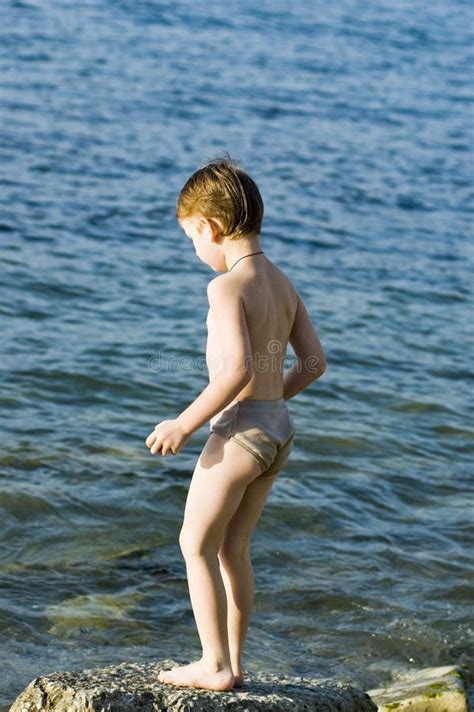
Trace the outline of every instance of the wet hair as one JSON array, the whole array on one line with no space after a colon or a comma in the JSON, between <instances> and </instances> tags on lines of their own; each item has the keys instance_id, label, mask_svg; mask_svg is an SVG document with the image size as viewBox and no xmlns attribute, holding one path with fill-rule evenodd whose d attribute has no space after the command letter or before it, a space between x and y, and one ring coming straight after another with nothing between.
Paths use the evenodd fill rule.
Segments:
<instances>
[{"instance_id":1,"label":"wet hair","mask_svg":"<svg viewBox=\"0 0 474 712\"><path fill-rule=\"evenodd\" d=\"M178 220L200 215L208 219L217 218L223 226L223 235L231 239L238 239L247 235L260 233L264 210L263 202L259 189L251 177L239 167L227 152L223 157L217 157L193 173L183 187L177 199L176 212Z\"/></svg>"}]
</instances>

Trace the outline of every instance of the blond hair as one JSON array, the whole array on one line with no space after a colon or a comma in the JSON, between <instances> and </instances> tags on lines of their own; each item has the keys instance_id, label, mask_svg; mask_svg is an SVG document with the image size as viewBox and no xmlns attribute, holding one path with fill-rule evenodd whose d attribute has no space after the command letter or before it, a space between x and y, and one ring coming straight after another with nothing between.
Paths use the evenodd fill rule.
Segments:
<instances>
[{"instance_id":1,"label":"blond hair","mask_svg":"<svg viewBox=\"0 0 474 712\"><path fill-rule=\"evenodd\" d=\"M262 197L256 184L250 176L238 167L237 163L226 153L223 157L216 158L192 174L183 187L177 199L176 212L178 220L200 215L208 219L216 218L223 226L223 235L231 239L238 239L248 235L260 233L264 209Z\"/></svg>"}]
</instances>

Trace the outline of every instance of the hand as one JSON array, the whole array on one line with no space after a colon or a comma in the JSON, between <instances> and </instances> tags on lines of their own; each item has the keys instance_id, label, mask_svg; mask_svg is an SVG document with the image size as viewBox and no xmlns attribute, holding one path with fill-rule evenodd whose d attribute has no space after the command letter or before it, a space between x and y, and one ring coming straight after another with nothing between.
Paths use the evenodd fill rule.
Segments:
<instances>
[{"instance_id":1,"label":"hand","mask_svg":"<svg viewBox=\"0 0 474 712\"><path fill-rule=\"evenodd\" d=\"M150 450L151 454L157 454L160 450L162 456L166 456L170 452L175 456L189 438L190 434L184 431L181 425L176 420L166 420L162 421L156 425L154 431L150 433L145 442L147 446Z\"/></svg>"}]
</instances>

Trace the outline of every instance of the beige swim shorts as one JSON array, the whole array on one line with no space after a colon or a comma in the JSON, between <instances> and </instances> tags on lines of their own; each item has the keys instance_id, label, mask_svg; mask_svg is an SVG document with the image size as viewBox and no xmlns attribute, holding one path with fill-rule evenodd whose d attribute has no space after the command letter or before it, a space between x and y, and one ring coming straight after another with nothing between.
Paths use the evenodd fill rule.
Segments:
<instances>
[{"instance_id":1,"label":"beige swim shorts","mask_svg":"<svg viewBox=\"0 0 474 712\"><path fill-rule=\"evenodd\" d=\"M233 401L210 420L210 432L218 434L227 439L231 438L253 455L262 468L260 478L266 479L274 477L286 463L292 450L295 431L295 427L286 402L283 398L270 400L254 399L245 399L238 401Z\"/></svg>"}]
</instances>

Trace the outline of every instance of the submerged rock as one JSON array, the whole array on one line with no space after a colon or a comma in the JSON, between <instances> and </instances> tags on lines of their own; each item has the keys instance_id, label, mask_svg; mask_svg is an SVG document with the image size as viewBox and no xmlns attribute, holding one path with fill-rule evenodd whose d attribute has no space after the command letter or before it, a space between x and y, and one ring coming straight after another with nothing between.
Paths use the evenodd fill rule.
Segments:
<instances>
[{"instance_id":1,"label":"submerged rock","mask_svg":"<svg viewBox=\"0 0 474 712\"><path fill-rule=\"evenodd\" d=\"M446 667L428 668L401 676L396 682L385 688L371 690L367 692L376 703L379 712L402 712L406 710L410 712L470 712L461 668L457 666L444 666Z\"/></svg>"},{"instance_id":2,"label":"submerged rock","mask_svg":"<svg viewBox=\"0 0 474 712\"><path fill-rule=\"evenodd\" d=\"M9 712L38 712L42 710L58 712L152 712L166 711L177 712L219 712L226 709L235 712L356 712L376 712L377 708L366 693L349 684L329 680L304 677L290 677L264 673L246 673L244 687L222 692L171 686L160 683L157 678L159 671L181 664L172 660L150 663L124 663L96 669L88 669L78 672L57 672L34 679L12 705Z\"/></svg>"}]
</instances>

